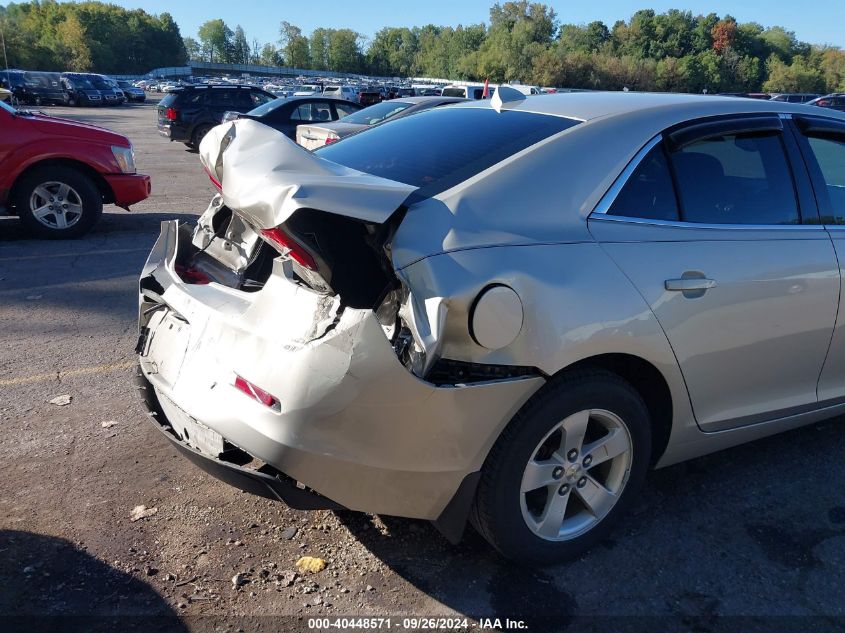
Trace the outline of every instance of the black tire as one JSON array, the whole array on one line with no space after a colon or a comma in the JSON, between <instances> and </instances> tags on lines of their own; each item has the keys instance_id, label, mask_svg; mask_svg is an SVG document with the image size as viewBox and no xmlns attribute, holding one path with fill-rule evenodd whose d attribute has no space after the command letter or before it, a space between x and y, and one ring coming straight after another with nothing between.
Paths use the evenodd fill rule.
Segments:
<instances>
[{"instance_id":1,"label":"black tire","mask_svg":"<svg viewBox=\"0 0 845 633\"><path fill-rule=\"evenodd\" d=\"M47 239L68 239L77 238L87 233L99 219L102 213L103 203L102 197L97 187L90 177L75 169L63 166L40 167L26 175L15 186L13 205L18 216L28 232L37 237ZM38 219L31 208L31 201L36 188L46 183L61 183L70 187L76 193L71 196L70 203L78 202L81 209L81 215L64 216L73 218L66 229L55 226L49 226ZM52 214L46 218L47 224L57 224L56 215Z\"/></svg>"},{"instance_id":2,"label":"black tire","mask_svg":"<svg viewBox=\"0 0 845 633\"><path fill-rule=\"evenodd\" d=\"M604 370L583 370L563 374L542 388L516 415L494 445L482 469L482 475L470 515L473 526L502 555L518 563L547 565L574 559L607 537L616 522L626 513L642 487L649 464L651 449L651 427L647 408L638 392L619 376ZM617 415L628 430L631 442L630 460L627 479L610 511L589 530L568 540L554 541L542 538L530 529L522 513L520 486L525 468L540 443L555 426L570 415L589 409L602 409Z\"/></svg>"},{"instance_id":3,"label":"black tire","mask_svg":"<svg viewBox=\"0 0 845 633\"><path fill-rule=\"evenodd\" d=\"M198 150L200 143L206 134L211 130L213 126L207 124L203 124L196 127L193 132L191 139L191 147Z\"/></svg>"}]
</instances>

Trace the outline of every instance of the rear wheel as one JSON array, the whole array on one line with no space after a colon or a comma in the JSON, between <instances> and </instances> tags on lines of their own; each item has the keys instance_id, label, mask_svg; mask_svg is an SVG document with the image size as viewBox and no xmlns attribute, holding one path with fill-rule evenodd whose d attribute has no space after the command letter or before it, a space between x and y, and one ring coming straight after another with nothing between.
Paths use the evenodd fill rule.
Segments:
<instances>
[{"instance_id":1,"label":"rear wheel","mask_svg":"<svg viewBox=\"0 0 845 633\"><path fill-rule=\"evenodd\" d=\"M477 530L504 556L521 562L549 564L574 558L603 539L632 503L643 483L650 458L650 423L647 409L638 393L625 381L610 372L595 370L565 374L545 387L515 417L494 446L484 466L471 517Z\"/></svg>"},{"instance_id":2,"label":"rear wheel","mask_svg":"<svg viewBox=\"0 0 845 633\"><path fill-rule=\"evenodd\" d=\"M210 125L199 125L194 131L192 135L191 144L192 148L198 149L200 143L207 133L211 130L212 126Z\"/></svg>"},{"instance_id":3,"label":"rear wheel","mask_svg":"<svg viewBox=\"0 0 845 633\"><path fill-rule=\"evenodd\" d=\"M101 193L88 176L72 168L60 166L39 168L27 175L15 186L14 207L22 222L30 232L38 237L50 239L80 237L89 231L100 217L103 205Z\"/></svg>"}]
</instances>

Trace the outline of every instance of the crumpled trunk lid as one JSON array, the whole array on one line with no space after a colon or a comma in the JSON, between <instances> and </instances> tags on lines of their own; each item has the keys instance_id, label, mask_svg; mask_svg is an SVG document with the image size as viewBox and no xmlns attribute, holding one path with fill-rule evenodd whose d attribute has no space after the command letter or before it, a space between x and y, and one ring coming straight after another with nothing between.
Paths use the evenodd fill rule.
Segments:
<instances>
[{"instance_id":1,"label":"crumpled trunk lid","mask_svg":"<svg viewBox=\"0 0 845 633\"><path fill-rule=\"evenodd\" d=\"M220 184L225 205L243 216L260 230L280 226L298 209L312 209L373 223L383 224L402 204L416 187L363 173L320 158L295 143L280 132L253 120L240 119L211 129L201 143L199 150L202 163L211 176Z\"/></svg>"}]
</instances>

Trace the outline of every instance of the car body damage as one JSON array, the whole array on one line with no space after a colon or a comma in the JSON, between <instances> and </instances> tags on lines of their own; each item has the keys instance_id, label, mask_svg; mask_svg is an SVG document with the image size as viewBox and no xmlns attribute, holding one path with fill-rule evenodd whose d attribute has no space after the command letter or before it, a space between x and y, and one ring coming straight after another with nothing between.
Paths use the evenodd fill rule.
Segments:
<instances>
[{"instance_id":1,"label":"car body damage","mask_svg":"<svg viewBox=\"0 0 845 633\"><path fill-rule=\"evenodd\" d=\"M172 439L220 465L237 452L239 469L251 458L264 475L270 468L277 478L290 477L334 503L356 510L438 520L450 513L463 482L477 475L494 440L516 412L546 381L534 368L486 368L480 365L436 365L449 301L444 297L418 302L406 275L398 274L390 259L390 242L404 213L401 205L416 188L348 169L315 156L255 121L240 120L214 128L201 143L202 162L221 189L194 227L176 221L166 222L145 266L140 283L140 379L153 396L159 423ZM460 533L468 506L462 501L452 537Z\"/></svg>"},{"instance_id":2,"label":"car body damage","mask_svg":"<svg viewBox=\"0 0 845 633\"><path fill-rule=\"evenodd\" d=\"M365 221L384 223L401 205L415 187L373 176L321 159L295 143L279 132L256 121L245 119L213 128L202 141L199 150L203 166L217 182L223 185L223 201L230 209L235 209L259 228L268 228L280 225L299 209L315 209Z\"/></svg>"}]
</instances>

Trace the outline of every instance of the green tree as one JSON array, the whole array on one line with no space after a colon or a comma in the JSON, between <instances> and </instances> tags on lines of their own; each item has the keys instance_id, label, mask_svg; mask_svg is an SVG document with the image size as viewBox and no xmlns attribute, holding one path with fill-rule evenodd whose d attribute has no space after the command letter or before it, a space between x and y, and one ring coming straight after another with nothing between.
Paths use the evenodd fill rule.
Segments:
<instances>
[{"instance_id":1,"label":"green tree","mask_svg":"<svg viewBox=\"0 0 845 633\"><path fill-rule=\"evenodd\" d=\"M204 57L210 62L228 62L231 55L231 43L232 33L225 23L222 19L215 19L204 22L198 29L198 37L202 47Z\"/></svg>"},{"instance_id":2,"label":"green tree","mask_svg":"<svg viewBox=\"0 0 845 633\"><path fill-rule=\"evenodd\" d=\"M284 20L280 26L280 41L281 49L286 65L296 68L310 68L309 41L302 33L300 28Z\"/></svg>"},{"instance_id":3,"label":"green tree","mask_svg":"<svg viewBox=\"0 0 845 633\"><path fill-rule=\"evenodd\" d=\"M338 29L329 31L328 65L331 70L339 72L349 73L362 72L363 68L363 54L361 50L361 35L350 29Z\"/></svg>"},{"instance_id":4,"label":"green tree","mask_svg":"<svg viewBox=\"0 0 845 633\"><path fill-rule=\"evenodd\" d=\"M232 63L241 64L247 64L250 60L250 47L243 29L240 25L237 25L234 31L231 46L232 57L231 58Z\"/></svg>"},{"instance_id":5,"label":"green tree","mask_svg":"<svg viewBox=\"0 0 845 633\"><path fill-rule=\"evenodd\" d=\"M183 41L186 54L189 60L194 60L198 61L202 59L202 48L199 42L195 39L191 37L185 37Z\"/></svg>"}]
</instances>

